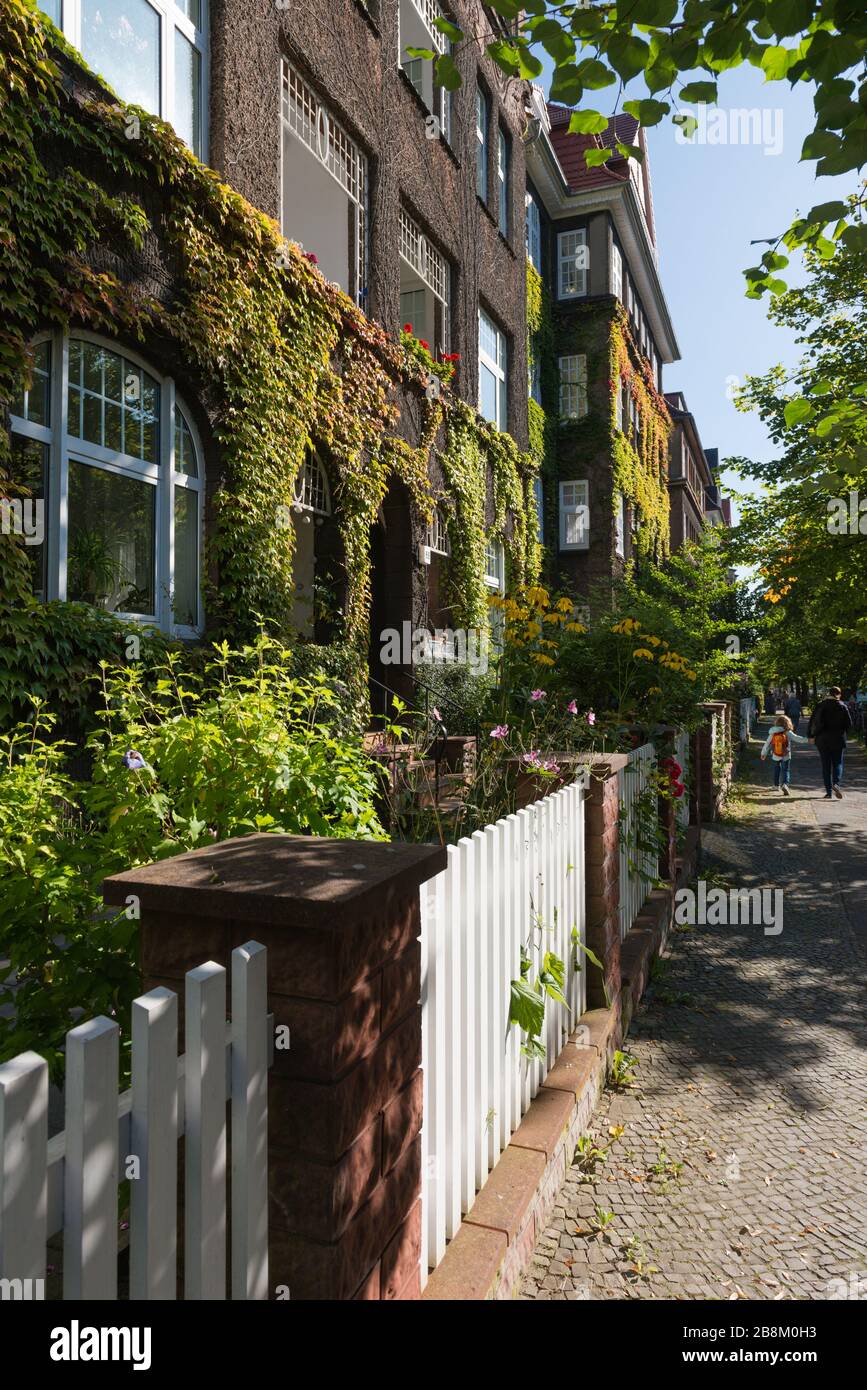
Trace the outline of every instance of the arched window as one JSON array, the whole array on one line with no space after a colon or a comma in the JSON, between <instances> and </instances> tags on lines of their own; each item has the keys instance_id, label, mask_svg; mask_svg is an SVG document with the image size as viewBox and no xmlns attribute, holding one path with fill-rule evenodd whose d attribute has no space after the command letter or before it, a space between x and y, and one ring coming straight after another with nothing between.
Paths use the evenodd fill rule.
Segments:
<instances>
[{"instance_id":1,"label":"arched window","mask_svg":"<svg viewBox=\"0 0 867 1390\"><path fill-rule=\"evenodd\" d=\"M24 534L32 553L35 593L50 599L85 601L119 616L152 622L169 634L197 636L203 623L200 589L202 507L204 483L201 450L189 415L176 394L173 379L157 377L138 357L88 333L57 333L35 342L33 383L12 405L13 472L40 504L42 539L38 546Z\"/></svg>"},{"instance_id":2,"label":"arched window","mask_svg":"<svg viewBox=\"0 0 867 1390\"><path fill-rule=\"evenodd\" d=\"M317 606L317 586L321 597L322 575L317 575L318 531L332 512L329 486L324 467L315 450L309 447L295 482L295 499L293 507L293 519L295 526L295 548L293 560L294 594L292 625L300 636L313 639L315 632Z\"/></svg>"}]
</instances>

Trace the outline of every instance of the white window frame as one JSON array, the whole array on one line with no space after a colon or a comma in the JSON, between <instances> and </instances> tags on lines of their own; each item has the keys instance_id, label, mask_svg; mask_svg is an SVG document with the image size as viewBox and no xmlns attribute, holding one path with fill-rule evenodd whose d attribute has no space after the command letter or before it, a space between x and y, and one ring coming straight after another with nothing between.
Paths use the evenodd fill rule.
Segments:
<instances>
[{"instance_id":1,"label":"white window frame","mask_svg":"<svg viewBox=\"0 0 867 1390\"><path fill-rule=\"evenodd\" d=\"M485 552L485 584L491 589L501 594L505 593L505 549L503 540L496 536L487 538Z\"/></svg>"},{"instance_id":2,"label":"white window frame","mask_svg":"<svg viewBox=\"0 0 867 1390\"><path fill-rule=\"evenodd\" d=\"M544 544L544 486L541 478L537 476L533 481L533 491L537 520L537 539L540 544Z\"/></svg>"},{"instance_id":3,"label":"white window frame","mask_svg":"<svg viewBox=\"0 0 867 1390\"><path fill-rule=\"evenodd\" d=\"M484 365L493 375L497 382L497 418L491 422L500 430L505 432L508 427L508 346L504 332L480 306L479 311L479 408L481 413L482 394L481 383L481 370ZM482 332L484 322L496 336L498 356L496 361L482 346Z\"/></svg>"},{"instance_id":4,"label":"white window frame","mask_svg":"<svg viewBox=\"0 0 867 1390\"><path fill-rule=\"evenodd\" d=\"M624 386L622 377L618 376L615 385L615 419L616 427L619 431L623 432L623 402Z\"/></svg>"},{"instance_id":5,"label":"white window frame","mask_svg":"<svg viewBox=\"0 0 867 1390\"><path fill-rule=\"evenodd\" d=\"M541 256L541 218L539 206L535 198L528 190L525 196L526 216L526 225L525 232L527 256L534 268L540 273L542 269Z\"/></svg>"},{"instance_id":6,"label":"white window frame","mask_svg":"<svg viewBox=\"0 0 867 1390\"><path fill-rule=\"evenodd\" d=\"M498 126L497 163L498 198L498 227L501 234L504 238L508 238L509 230L509 168L511 155L510 150L511 143L508 135L502 126Z\"/></svg>"},{"instance_id":7,"label":"white window frame","mask_svg":"<svg viewBox=\"0 0 867 1390\"><path fill-rule=\"evenodd\" d=\"M441 505L437 504L434 509L428 529L426 544L432 553L446 557L451 556L451 546L448 531L447 519L444 510Z\"/></svg>"},{"instance_id":8,"label":"white window frame","mask_svg":"<svg viewBox=\"0 0 867 1390\"><path fill-rule=\"evenodd\" d=\"M175 0L145 0L157 14L160 21L160 110L152 113L173 125L175 102L175 29L191 43L200 55L200 88L199 92L201 137L201 149L193 152L202 163L207 163L209 151L209 22L210 0L200 0L202 28L198 29ZM82 0L61 0L61 30L67 40L80 52L82 36Z\"/></svg>"},{"instance_id":9,"label":"white window frame","mask_svg":"<svg viewBox=\"0 0 867 1390\"><path fill-rule=\"evenodd\" d=\"M354 263L350 268L355 284L350 286L351 296L361 308L365 306L367 287L368 249L368 204L369 182L367 156L284 56L281 61L281 114L283 126L303 143L345 192L354 208ZM285 211L282 205L283 176L281 168L281 226L287 235Z\"/></svg>"},{"instance_id":10,"label":"white window frame","mask_svg":"<svg viewBox=\"0 0 867 1390\"><path fill-rule=\"evenodd\" d=\"M585 227L559 233L557 238L558 259L558 298L564 300L585 297L587 293L587 266L579 267L578 260L583 259L586 263L587 233ZM584 256L579 258L579 249L584 250Z\"/></svg>"},{"instance_id":11,"label":"white window frame","mask_svg":"<svg viewBox=\"0 0 867 1390\"><path fill-rule=\"evenodd\" d=\"M330 490L326 471L315 449L308 447L301 467L295 481L294 496L294 508L299 511L305 511L321 517L329 517L332 513Z\"/></svg>"},{"instance_id":12,"label":"white window frame","mask_svg":"<svg viewBox=\"0 0 867 1390\"><path fill-rule=\"evenodd\" d=\"M10 431L49 446L46 518L46 592L48 600L67 600L68 512L69 460L155 486L154 576L155 613L147 615L114 612L115 618L157 627L166 634L193 640L202 634L204 619L201 589L205 488L202 442L191 414L176 391L174 378L161 376L147 360L117 342L84 330L75 330L70 335L60 330L36 337L35 342L51 342L50 426L40 426L11 414ZM151 463L118 453L68 434L69 339L75 339L118 354L156 380L160 389L160 419L159 464ZM177 624L172 615L174 572L174 488L183 487L198 494L197 621L195 625ZM190 432L196 457L196 477L175 470L175 428L177 411L181 412Z\"/></svg>"},{"instance_id":13,"label":"white window frame","mask_svg":"<svg viewBox=\"0 0 867 1390\"><path fill-rule=\"evenodd\" d=\"M589 549L589 485L587 479L575 479L559 482L559 547L561 551L585 551Z\"/></svg>"},{"instance_id":14,"label":"white window frame","mask_svg":"<svg viewBox=\"0 0 867 1390\"><path fill-rule=\"evenodd\" d=\"M558 357L560 379L559 410L562 419L580 419L587 415L589 410L587 375L587 354L570 354Z\"/></svg>"},{"instance_id":15,"label":"white window frame","mask_svg":"<svg viewBox=\"0 0 867 1390\"><path fill-rule=\"evenodd\" d=\"M625 498L622 494L616 492L615 497L614 519L615 523L615 552L618 557L625 558L625 509L626 505Z\"/></svg>"},{"instance_id":16,"label":"white window frame","mask_svg":"<svg viewBox=\"0 0 867 1390\"><path fill-rule=\"evenodd\" d=\"M489 192L488 162L490 131L490 103L487 95L481 87L477 85L476 92L476 130L477 150L476 189L478 197L487 204Z\"/></svg>"},{"instance_id":17,"label":"white window frame","mask_svg":"<svg viewBox=\"0 0 867 1390\"><path fill-rule=\"evenodd\" d=\"M623 266L621 253L617 245L612 242L611 253L611 293L622 303L623 291Z\"/></svg>"},{"instance_id":18,"label":"white window frame","mask_svg":"<svg viewBox=\"0 0 867 1390\"><path fill-rule=\"evenodd\" d=\"M399 215L399 255L440 303L443 315L442 350L446 352L450 351L451 329L451 268L447 260L405 210L401 207ZM431 325L431 340L433 343L433 329Z\"/></svg>"}]
</instances>

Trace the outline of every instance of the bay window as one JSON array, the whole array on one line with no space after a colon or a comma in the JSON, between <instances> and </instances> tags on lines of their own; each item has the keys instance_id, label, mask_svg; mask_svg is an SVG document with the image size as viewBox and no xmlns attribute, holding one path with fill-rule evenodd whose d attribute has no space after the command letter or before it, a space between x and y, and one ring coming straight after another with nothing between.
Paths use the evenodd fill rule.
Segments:
<instances>
[{"instance_id":1,"label":"bay window","mask_svg":"<svg viewBox=\"0 0 867 1390\"><path fill-rule=\"evenodd\" d=\"M451 93L437 83L432 59L414 56L413 50L424 50L440 55L451 52L451 42L437 26L438 22L444 22L446 17L437 0L400 0L398 11L398 49L400 66L425 106L439 120L439 131L447 140L451 140Z\"/></svg>"},{"instance_id":2,"label":"bay window","mask_svg":"<svg viewBox=\"0 0 867 1390\"><path fill-rule=\"evenodd\" d=\"M44 537L40 556L32 555L34 592L42 598L85 602L121 617L146 619L171 635L195 636L202 627L200 588L203 482L200 445L170 378L158 378L137 358L87 333L57 333L35 343L32 383L12 405L13 478L27 485L43 505Z\"/></svg>"},{"instance_id":3,"label":"bay window","mask_svg":"<svg viewBox=\"0 0 867 1390\"><path fill-rule=\"evenodd\" d=\"M198 159L207 158L206 77L208 62L208 0L39 0L40 6L94 71L102 75L124 103L138 105L170 122Z\"/></svg>"},{"instance_id":4,"label":"bay window","mask_svg":"<svg viewBox=\"0 0 867 1390\"><path fill-rule=\"evenodd\" d=\"M479 314L479 412L504 432L507 428L508 413L507 392L507 348L505 335L481 308Z\"/></svg>"},{"instance_id":5,"label":"bay window","mask_svg":"<svg viewBox=\"0 0 867 1390\"><path fill-rule=\"evenodd\" d=\"M300 243L308 253L315 254L320 271L364 307L367 293L367 232L368 164L366 156L285 58L282 64L282 197L281 228L284 236Z\"/></svg>"}]
</instances>

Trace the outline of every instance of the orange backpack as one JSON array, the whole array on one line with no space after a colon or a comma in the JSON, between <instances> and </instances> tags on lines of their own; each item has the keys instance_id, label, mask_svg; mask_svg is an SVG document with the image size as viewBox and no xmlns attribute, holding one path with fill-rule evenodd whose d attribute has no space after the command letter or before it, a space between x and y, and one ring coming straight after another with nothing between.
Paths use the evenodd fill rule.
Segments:
<instances>
[{"instance_id":1,"label":"orange backpack","mask_svg":"<svg viewBox=\"0 0 867 1390\"><path fill-rule=\"evenodd\" d=\"M787 733L781 730L773 731L771 738L772 752L778 758L784 758L788 755L789 745L789 741Z\"/></svg>"}]
</instances>

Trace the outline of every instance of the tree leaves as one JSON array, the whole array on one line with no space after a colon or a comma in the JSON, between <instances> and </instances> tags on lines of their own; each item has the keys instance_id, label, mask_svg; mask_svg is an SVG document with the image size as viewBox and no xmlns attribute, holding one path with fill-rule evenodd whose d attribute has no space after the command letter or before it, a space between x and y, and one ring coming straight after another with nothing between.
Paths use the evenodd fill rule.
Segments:
<instances>
[{"instance_id":1,"label":"tree leaves","mask_svg":"<svg viewBox=\"0 0 867 1390\"><path fill-rule=\"evenodd\" d=\"M594 110L582 110L573 112L569 124L569 130L581 134L592 134L603 133L607 130L610 123L610 118Z\"/></svg>"}]
</instances>

